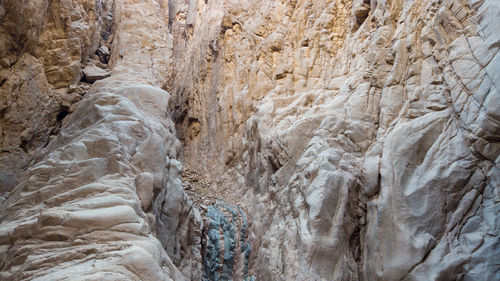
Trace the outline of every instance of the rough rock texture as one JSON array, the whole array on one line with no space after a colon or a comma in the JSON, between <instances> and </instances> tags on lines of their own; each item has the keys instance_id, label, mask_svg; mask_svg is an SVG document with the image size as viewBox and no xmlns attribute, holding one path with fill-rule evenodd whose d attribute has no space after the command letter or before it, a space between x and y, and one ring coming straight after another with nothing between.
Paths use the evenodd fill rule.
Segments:
<instances>
[{"instance_id":1,"label":"rough rock texture","mask_svg":"<svg viewBox=\"0 0 500 281\"><path fill-rule=\"evenodd\" d=\"M10 191L17 183L17 176L23 172L27 165L30 157L40 150L40 146L44 145L48 142L50 134L56 128L57 116L59 106L43 72L43 67L38 60L26 52L11 69L3 69L5 76L2 82L0 93L0 110L2 118L0 124L1 147L0 180L0 194Z\"/></svg>"},{"instance_id":2,"label":"rough rock texture","mask_svg":"<svg viewBox=\"0 0 500 281\"><path fill-rule=\"evenodd\" d=\"M0 207L0 280L183 280L182 276L170 259L159 240L155 236L155 229L163 231L163 218L172 212L163 203L173 198L166 198L164 193L183 193L181 186L171 185L179 165L176 159L181 146L174 133L174 125L168 117L167 105L170 95L161 89L170 70L166 67L171 53L167 33L167 19L162 7L155 1L127 1L114 3L114 28L117 34L112 43L113 53L111 59L113 76L96 82L70 115L64 118L61 130L37 156ZM40 103L47 102L29 92L33 88L35 93L46 94L48 86L40 64L27 54L20 62L32 72L17 72L21 76L34 76L24 88L19 88L19 92ZM36 115L26 123L48 125L48 121L35 119L40 117ZM190 214L189 209L183 212ZM27 109L36 112L34 108Z\"/></svg>"},{"instance_id":3,"label":"rough rock texture","mask_svg":"<svg viewBox=\"0 0 500 281\"><path fill-rule=\"evenodd\" d=\"M84 79L89 82L92 83L98 80L100 80L108 77L112 75L111 74L110 72L93 65L88 65L83 69Z\"/></svg>"},{"instance_id":4,"label":"rough rock texture","mask_svg":"<svg viewBox=\"0 0 500 281\"><path fill-rule=\"evenodd\" d=\"M500 67L500 6L496 0L254 0L123 0L0 1L0 135L2 143L0 174L0 280L466 280L500 280ZM81 81L85 69L105 73L91 86Z\"/></svg>"},{"instance_id":5,"label":"rough rock texture","mask_svg":"<svg viewBox=\"0 0 500 281\"><path fill-rule=\"evenodd\" d=\"M9 191L15 186L19 177L39 150L48 143L50 134L57 133L60 121L70 105L81 98L78 94L72 93L66 88L79 82L81 75L81 65L99 46L101 38L107 39L110 20L106 18L111 8L112 0L86 1L77 0L65 1L52 1L42 0L30 1L4 0L0 3L0 144L1 163L0 161L0 196Z\"/></svg>"},{"instance_id":6,"label":"rough rock texture","mask_svg":"<svg viewBox=\"0 0 500 281\"><path fill-rule=\"evenodd\" d=\"M199 1L196 6L190 0L177 8L171 24L175 36L174 53L176 71L171 91L176 102L172 106L179 138L184 142L184 160L188 167L219 181L212 187L243 207L250 216L250 234L253 250L249 269L260 280L495 280L500 278L499 252L500 194L499 170L500 94L497 88L500 80L499 27L500 7L495 0L471 1L309 1Z\"/></svg>"}]
</instances>

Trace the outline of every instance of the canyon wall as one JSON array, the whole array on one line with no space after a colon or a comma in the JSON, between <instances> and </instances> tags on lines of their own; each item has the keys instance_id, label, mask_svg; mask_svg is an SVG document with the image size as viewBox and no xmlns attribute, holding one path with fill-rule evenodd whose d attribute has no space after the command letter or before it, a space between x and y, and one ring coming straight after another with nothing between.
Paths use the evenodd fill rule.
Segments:
<instances>
[{"instance_id":1,"label":"canyon wall","mask_svg":"<svg viewBox=\"0 0 500 281\"><path fill-rule=\"evenodd\" d=\"M0 178L0 193L8 192L16 185L19 178L32 160L49 141L50 136L58 133L62 117L59 113L68 110L69 106L82 98L83 90L76 87L81 77L81 66L109 35L111 1L46 1L39 0L35 1L2 1L0 8L0 122L1 147Z\"/></svg>"},{"instance_id":2,"label":"canyon wall","mask_svg":"<svg viewBox=\"0 0 500 281\"><path fill-rule=\"evenodd\" d=\"M19 139L25 141L16 129L21 129L31 140L28 149L20 158L29 161L28 166L18 177L6 178L16 186L8 189L0 208L1 219L0 236L0 280L184 280L183 276L174 264L162 244L170 241L168 235L156 235L156 231L164 232L166 228L173 234L180 230L168 228L171 224L168 219L177 200L171 194L184 194L181 185L170 184L180 180L181 164L177 160L180 148L167 108L170 95L162 89L170 76L171 38L168 34L168 13L164 2L131 0L118 2L106 1L47 1L29 2L59 9L32 25L43 30L37 42L44 42L43 33L52 34L59 18L64 18L66 24L59 27L68 33L54 35L59 41L50 39L51 44L61 44L60 49L51 51L63 62L56 62L57 70L71 76L72 79L53 82L50 55L43 53L38 59L36 50L27 49L10 68L3 85L15 90L1 92L8 102L2 120L3 152L2 163L12 169L11 159L17 160ZM188 214L181 219L195 226L196 214L189 207L189 198L177 198L184 203L174 211ZM59 102L58 96L65 97L75 92L68 89L80 89L85 96L81 101L68 105ZM34 11L21 5L26 2L12 1L2 7L24 11L26 20ZM61 124L53 136L49 136L54 125L53 115L59 115ZM114 25L101 34L95 32L103 30L105 17ZM105 78L107 66L111 69L111 76L90 85L87 81ZM95 52L104 56L103 62L89 58ZM77 22L78 15L90 15L87 22ZM26 42L31 43L33 31L28 29ZM105 53L108 45L112 50L108 59ZM76 57L66 56L66 52L78 53ZM8 187L4 175L3 191ZM80 31L73 37L73 27ZM92 43L88 47L85 40L90 38ZM8 10L9 15L20 17ZM107 32L113 30L112 39ZM71 74L72 64L76 73ZM9 150L9 144L17 150ZM169 190L164 189L168 182Z\"/></svg>"},{"instance_id":3,"label":"canyon wall","mask_svg":"<svg viewBox=\"0 0 500 281\"><path fill-rule=\"evenodd\" d=\"M0 280L451 280L500 280L500 167L500 32L500 6L496 0L290 0L284 1L262 0L52 0L23 1L1 0L0 5L0 133L2 144L0 167Z\"/></svg>"},{"instance_id":4,"label":"canyon wall","mask_svg":"<svg viewBox=\"0 0 500 281\"><path fill-rule=\"evenodd\" d=\"M500 7L496 1L338 1L199 1L196 6L192 0L178 6L176 17L171 17L174 40L174 59L176 67L171 92L175 101L171 107L179 138L184 144L184 164L212 179L213 193L243 207L249 215L252 250L249 269L260 280L494 280L500 278L499 266L495 262L499 257L499 189L500 109L498 88L500 68L499 41Z\"/></svg>"}]
</instances>

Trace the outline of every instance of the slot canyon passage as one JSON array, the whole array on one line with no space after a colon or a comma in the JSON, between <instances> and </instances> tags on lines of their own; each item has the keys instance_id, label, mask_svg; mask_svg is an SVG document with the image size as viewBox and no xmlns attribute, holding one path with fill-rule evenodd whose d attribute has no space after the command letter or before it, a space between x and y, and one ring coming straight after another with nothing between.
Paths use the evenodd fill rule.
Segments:
<instances>
[{"instance_id":1,"label":"slot canyon passage","mask_svg":"<svg viewBox=\"0 0 500 281\"><path fill-rule=\"evenodd\" d=\"M263 280L500 280L500 1L489 0L0 0L0 280Z\"/></svg>"}]
</instances>

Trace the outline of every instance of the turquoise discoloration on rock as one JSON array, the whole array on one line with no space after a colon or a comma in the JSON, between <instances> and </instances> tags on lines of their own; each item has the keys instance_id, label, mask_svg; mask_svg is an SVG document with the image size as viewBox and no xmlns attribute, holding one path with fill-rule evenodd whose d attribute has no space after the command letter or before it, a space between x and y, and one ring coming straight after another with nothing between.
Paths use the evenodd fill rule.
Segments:
<instances>
[{"instance_id":1,"label":"turquoise discoloration on rock","mask_svg":"<svg viewBox=\"0 0 500 281\"><path fill-rule=\"evenodd\" d=\"M206 253L204 259L204 276L205 280L212 280L216 281L219 280L219 276L220 262L219 254L220 250L219 243L220 236L219 231L220 221L221 223L224 216L216 206L211 206L208 208L207 215L211 221L209 225Z\"/></svg>"},{"instance_id":2,"label":"turquoise discoloration on rock","mask_svg":"<svg viewBox=\"0 0 500 281\"><path fill-rule=\"evenodd\" d=\"M245 281L252 281L256 278L248 276L248 263L251 250L250 244L246 239L248 225L246 217L242 210L237 207L224 204L215 204L208 207L207 215L209 222L205 240L206 242L206 250L204 256L204 280L222 280L220 281L232 280L233 271L234 271L235 259L238 249L237 241L238 240L237 230L239 224L241 227L239 242L239 248L244 260L243 277ZM221 261L221 241L223 241L223 246L222 263ZM223 211L224 210L230 215L225 215Z\"/></svg>"}]
</instances>

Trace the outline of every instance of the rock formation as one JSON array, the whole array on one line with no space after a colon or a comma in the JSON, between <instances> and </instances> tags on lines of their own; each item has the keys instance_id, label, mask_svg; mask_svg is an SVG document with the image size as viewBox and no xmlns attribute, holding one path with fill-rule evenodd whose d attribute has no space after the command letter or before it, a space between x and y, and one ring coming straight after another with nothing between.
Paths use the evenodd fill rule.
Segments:
<instances>
[{"instance_id":1,"label":"rock formation","mask_svg":"<svg viewBox=\"0 0 500 281\"><path fill-rule=\"evenodd\" d=\"M46 0L26 1L2 0L0 8L0 280L500 280L500 48L500 6L496 0L254 0Z\"/></svg>"}]
</instances>

